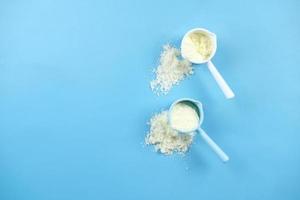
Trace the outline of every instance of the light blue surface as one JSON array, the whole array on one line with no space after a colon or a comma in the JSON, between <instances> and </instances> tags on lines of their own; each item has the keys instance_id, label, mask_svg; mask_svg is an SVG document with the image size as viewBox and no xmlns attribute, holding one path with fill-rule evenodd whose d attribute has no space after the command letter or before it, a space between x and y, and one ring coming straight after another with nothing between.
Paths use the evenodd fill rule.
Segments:
<instances>
[{"instance_id":1,"label":"light blue surface","mask_svg":"<svg viewBox=\"0 0 300 200\"><path fill-rule=\"evenodd\" d=\"M256 199L273 200L300 200L300 55L300 2L295 0L270 1L201 1L197 0L177 1L95 1L48 0L38 1L0 0L0 200L36 200L153 199L250 200ZM149 82L152 78L151 69L156 66L162 45L169 42L178 46L184 33L193 27L205 27L218 35L218 50L213 61L236 94L236 99L226 100L205 65L198 67L194 75L164 97L157 97L149 90ZM148 128L146 124L152 114L167 107L175 100L182 97L198 98L204 104L205 118L203 127L210 135L232 158L225 166L198 136L188 155L166 157L153 152L153 147L143 147L142 143Z\"/></svg>"}]
</instances>

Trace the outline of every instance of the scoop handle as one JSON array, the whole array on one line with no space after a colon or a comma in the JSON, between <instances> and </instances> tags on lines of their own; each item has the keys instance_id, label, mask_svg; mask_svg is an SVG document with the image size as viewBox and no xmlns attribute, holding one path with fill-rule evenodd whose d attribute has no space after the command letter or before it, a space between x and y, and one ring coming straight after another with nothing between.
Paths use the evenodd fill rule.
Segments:
<instances>
[{"instance_id":1,"label":"scoop handle","mask_svg":"<svg viewBox=\"0 0 300 200\"><path fill-rule=\"evenodd\" d=\"M208 61L207 66L208 64L208 68L216 81L223 92L224 94L227 99L233 98L235 96L233 92L229 86L223 78L217 69L211 61Z\"/></svg>"},{"instance_id":2,"label":"scoop handle","mask_svg":"<svg viewBox=\"0 0 300 200\"><path fill-rule=\"evenodd\" d=\"M199 132L201 136L204 140L211 148L219 157L223 162L227 162L229 160L229 156L212 140L207 134L204 130L200 129L198 129Z\"/></svg>"}]
</instances>

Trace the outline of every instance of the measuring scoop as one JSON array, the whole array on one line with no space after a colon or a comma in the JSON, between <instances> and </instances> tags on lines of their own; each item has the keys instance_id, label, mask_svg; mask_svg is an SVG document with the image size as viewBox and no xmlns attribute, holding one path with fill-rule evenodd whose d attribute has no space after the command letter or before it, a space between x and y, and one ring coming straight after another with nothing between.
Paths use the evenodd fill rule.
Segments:
<instances>
[{"instance_id":1,"label":"measuring scoop","mask_svg":"<svg viewBox=\"0 0 300 200\"><path fill-rule=\"evenodd\" d=\"M196 28L187 32L184 36L181 43L181 51L182 57L188 60L193 63L198 64L207 63L209 71L210 71L216 81L223 92L226 98L232 98L235 96L233 92L229 86L223 78L217 69L211 61L212 57L215 55L217 48L217 38L215 34L205 29L201 28ZM213 47L212 51L208 57L204 59L205 58L201 58L201 56L195 56L196 53L197 55L196 49L192 50L194 52L191 52L191 49L188 49L187 46L191 46L191 42L189 38L193 33L200 33L205 35L209 37L211 40Z\"/></svg>"},{"instance_id":2,"label":"measuring scoop","mask_svg":"<svg viewBox=\"0 0 300 200\"><path fill-rule=\"evenodd\" d=\"M201 129L201 125L204 119L204 115L203 110L202 103L196 100L188 98L184 98L176 101L171 105L168 113L168 117L169 123L173 129L177 130L180 133L185 134L189 134L192 132L199 132L199 133L204 140L219 157L223 162L227 162L229 159L228 155L211 139L203 129ZM179 130L173 127L172 124L172 111L175 105L180 104L178 103L183 103L188 106L189 106L194 109L197 113L199 118L199 122L198 127L197 127L193 130L189 130L187 133L186 130Z\"/></svg>"}]
</instances>

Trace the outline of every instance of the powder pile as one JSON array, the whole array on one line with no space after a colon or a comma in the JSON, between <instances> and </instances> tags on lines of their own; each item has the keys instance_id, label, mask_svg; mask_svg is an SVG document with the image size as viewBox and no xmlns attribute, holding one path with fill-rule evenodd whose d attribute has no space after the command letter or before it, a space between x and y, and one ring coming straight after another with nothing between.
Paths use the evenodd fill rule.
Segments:
<instances>
[{"instance_id":1,"label":"powder pile","mask_svg":"<svg viewBox=\"0 0 300 200\"><path fill-rule=\"evenodd\" d=\"M171 128L168 122L168 112L166 111L162 111L162 112L157 114L152 117L149 124L150 124L150 130L145 139L145 143L149 145L154 145L156 151L158 151L164 154L169 155L175 152L181 153L185 153L187 151L193 140L194 135L193 133L189 134L179 134L179 132Z\"/></svg>"},{"instance_id":2,"label":"powder pile","mask_svg":"<svg viewBox=\"0 0 300 200\"><path fill-rule=\"evenodd\" d=\"M162 52L160 56L159 66L153 71L156 75L156 79L151 81L150 85L152 90L153 91L158 95L163 94L167 94L171 88L175 85L178 85L180 81L182 81L185 77L190 75L193 74L193 70L192 65L189 61L180 58L181 56L180 50L173 47L169 45L165 45Z\"/></svg>"}]
</instances>

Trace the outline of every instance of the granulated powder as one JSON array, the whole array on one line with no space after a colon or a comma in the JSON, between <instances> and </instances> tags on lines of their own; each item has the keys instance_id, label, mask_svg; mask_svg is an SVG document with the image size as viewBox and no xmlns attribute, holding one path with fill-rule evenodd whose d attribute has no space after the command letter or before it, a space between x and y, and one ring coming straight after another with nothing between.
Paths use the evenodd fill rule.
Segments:
<instances>
[{"instance_id":1,"label":"granulated powder","mask_svg":"<svg viewBox=\"0 0 300 200\"><path fill-rule=\"evenodd\" d=\"M156 75L156 79L151 81L150 85L152 90L158 95L163 94L167 94L171 88L175 85L178 85L180 81L181 81L186 77L192 74L193 74L193 69L192 65L189 61L180 58L181 56L180 50L173 47L169 45L166 45L163 47L163 51L160 56L160 60L159 65L154 71Z\"/></svg>"},{"instance_id":2,"label":"granulated powder","mask_svg":"<svg viewBox=\"0 0 300 200\"><path fill-rule=\"evenodd\" d=\"M189 147L192 143L194 135L194 133L188 134L181 134L177 131L171 128L168 122L168 111L162 111L162 112L155 115L150 119L150 130L145 139L145 143L149 145L154 145L156 151L158 151L164 154L169 155L175 152L181 153L185 153L188 149Z\"/></svg>"}]
</instances>

